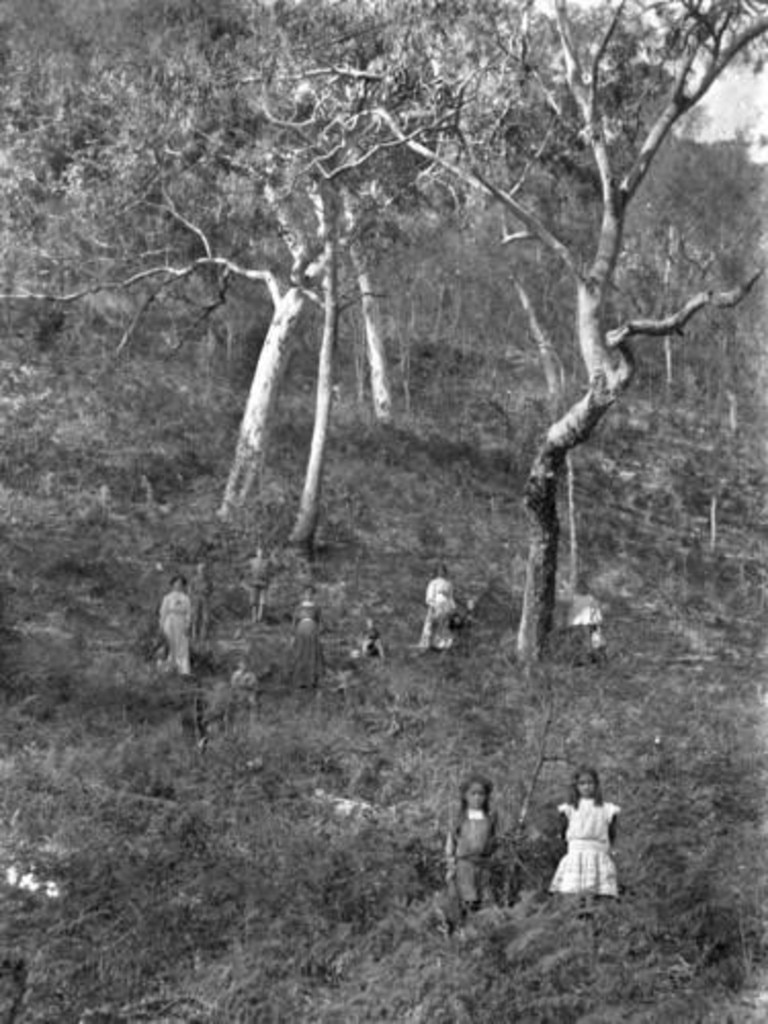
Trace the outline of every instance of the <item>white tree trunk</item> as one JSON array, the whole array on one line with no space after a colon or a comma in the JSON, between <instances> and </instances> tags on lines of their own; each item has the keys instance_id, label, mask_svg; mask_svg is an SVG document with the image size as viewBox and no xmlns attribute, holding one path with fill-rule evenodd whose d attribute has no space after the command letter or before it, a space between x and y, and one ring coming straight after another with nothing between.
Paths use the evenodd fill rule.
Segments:
<instances>
[{"instance_id":1,"label":"white tree trunk","mask_svg":"<svg viewBox=\"0 0 768 1024\"><path fill-rule=\"evenodd\" d=\"M236 505L242 504L263 464L272 416L280 384L295 337L296 326L307 300L303 290L294 286L289 289L277 305L257 366L241 424L236 450L219 513L220 518L227 518Z\"/></svg>"},{"instance_id":2,"label":"white tree trunk","mask_svg":"<svg viewBox=\"0 0 768 1024\"><path fill-rule=\"evenodd\" d=\"M512 280L518 295L520 302L527 317L530 331L538 349L547 387L548 396L555 404L559 401L563 388L562 369L555 348L549 335L539 319L532 301L526 289L518 278L513 275Z\"/></svg>"},{"instance_id":3,"label":"white tree trunk","mask_svg":"<svg viewBox=\"0 0 768 1024\"><path fill-rule=\"evenodd\" d=\"M304 485L296 522L289 539L290 543L311 553L319 518L324 459L333 397L333 367L337 333L338 305L338 267L335 211L333 205L333 198L329 196L323 204L322 211L325 237L324 320L323 333L319 358L315 417L309 457Z\"/></svg>"},{"instance_id":4,"label":"white tree trunk","mask_svg":"<svg viewBox=\"0 0 768 1024\"><path fill-rule=\"evenodd\" d=\"M351 251L361 297L361 305L365 331L366 346L370 375L371 394L375 416L378 421L388 423L392 418L392 402L386 354L378 299L374 292L369 272L364 258L359 251L356 255L357 246L353 245Z\"/></svg>"},{"instance_id":5,"label":"white tree trunk","mask_svg":"<svg viewBox=\"0 0 768 1024\"><path fill-rule=\"evenodd\" d=\"M346 190L343 196L346 230L351 240L350 253L360 292L370 378L372 401L376 419L381 422L390 422L392 417L392 402L391 391L379 300L374 289L367 255L360 239L361 223L360 202Z\"/></svg>"}]
</instances>

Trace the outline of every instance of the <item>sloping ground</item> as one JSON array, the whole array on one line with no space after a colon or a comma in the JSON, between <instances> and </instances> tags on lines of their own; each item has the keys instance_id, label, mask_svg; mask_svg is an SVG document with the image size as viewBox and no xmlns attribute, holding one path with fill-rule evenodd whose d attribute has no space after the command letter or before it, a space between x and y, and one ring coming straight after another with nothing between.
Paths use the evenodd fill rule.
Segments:
<instances>
[{"instance_id":1,"label":"sloping ground","mask_svg":"<svg viewBox=\"0 0 768 1024\"><path fill-rule=\"evenodd\" d=\"M7 884L1 891L4 948L26 960L24 1022L119 1021L494 1022L657 1022L741 1020L737 991L757 977L763 951L765 737L760 685L765 543L762 482L747 475L747 454L733 460L734 486L722 493L716 547L691 537L691 525L708 527L708 496L685 488L713 471L711 459L672 421L631 436L607 430L599 451L580 453L577 467L580 543L587 578L607 609L610 659L606 668L550 667L525 677L504 643L521 591L524 543L519 466L469 430L460 442L435 420L387 432L361 428L352 410L342 408L331 451L316 575L325 614L328 676L317 698L286 693L274 668L286 654L290 610L306 567L282 553L266 626L250 628L239 576L258 532L272 541L290 522L308 434L305 411L288 409L255 517L224 529L214 524L220 480L155 470L162 509L147 508L137 491L115 485L107 513L62 479L47 497L37 475L4 492L7 621L14 627L2 728L1 862L57 882L59 897ZM204 551L214 576L214 668L201 687L228 673L237 650L247 649L266 681L259 711L231 736L217 735L203 758L182 729L189 702L174 681L155 675L140 643L170 568L187 567ZM602 914L597 941L544 895L559 854L555 817L573 767L584 759L598 764L608 798L623 806L619 856L623 900ZM442 882L441 846L462 775L475 766L491 775L505 832L495 877L500 906L479 915L462 943L439 936L431 909ZM478 623L455 651L423 658L416 653L425 584L435 557L445 557L461 593L481 598ZM373 614L388 646L384 665L366 666L348 657L366 614ZM157 465L168 468L190 442L179 433L166 439ZM102 451L82 466L91 481L112 465ZM515 820L535 778L525 834L515 836Z\"/></svg>"}]
</instances>

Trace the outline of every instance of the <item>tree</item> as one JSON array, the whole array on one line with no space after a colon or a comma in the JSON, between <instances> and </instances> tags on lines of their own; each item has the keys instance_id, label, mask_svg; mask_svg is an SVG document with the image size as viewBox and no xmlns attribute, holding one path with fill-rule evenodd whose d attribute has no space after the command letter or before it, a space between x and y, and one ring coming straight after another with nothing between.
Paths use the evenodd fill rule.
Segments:
<instances>
[{"instance_id":1,"label":"tree","mask_svg":"<svg viewBox=\"0 0 768 1024\"><path fill-rule=\"evenodd\" d=\"M372 400L376 418L384 424L392 419L392 398L380 307L367 250L363 236L365 228L363 211L360 199L349 187L343 190L343 200L347 234L350 240L350 255L359 290L366 342L366 348L369 368Z\"/></svg>"},{"instance_id":2,"label":"tree","mask_svg":"<svg viewBox=\"0 0 768 1024\"><path fill-rule=\"evenodd\" d=\"M290 543L311 554L319 517L324 458L333 397L333 369L337 335L338 309L338 241L339 203L334 190L327 186L316 186L315 197L317 215L324 244L324 320L318 367L315 417L307 471L297 519L290 536Z\"/></svg>"},{"instance_id":3,"label":"tree","mask_svg":"<svg viewBox=\"0 0 768 1024\"><path fill-rule=\"evenodd\" d=\"M564 0L555 0L554 24L525 5L514 29L517 46L509 47L487 27L474 35L475 48L484 41L490 55L474 73L468 69L466 51L456 58L458 26L438 57L429 55L439 74L422 65L421 102L441 89L454 99L435 116L436 103L420 123L412 105L410 121L384 103L371 114L387 125L395 138L440 169L499 203L520 226L519 236L534 239L552 254L570 280L575 294L577 343L588 381L584 394L550 425L529 473L524 495L531 527L523 621L519 633L519 653L526 661L542 655L552 628L559 530L556 495L567 453L584 442L632 381L635 365L630 342L641 337L663 337L679 332L704 308L734 306L754 285L757 274L729 290L699 292L666 316L635 317L610 330L606 321L615 315L614 284L621 256L628 213L639 189L674 128L699 102L713 83L768 32L768 18L742 2L682 2L648 8L622 0L611 9L580 15ZM557 225L551 201L541 194L540 185L564 168L569 189L590 197L597 215L571 225ZM501 163L514 175L512 187L495 183ZM535 111L546 130L534 140ZM491 103L492 82L498 89Z\"/></svg>"}]
</instances>

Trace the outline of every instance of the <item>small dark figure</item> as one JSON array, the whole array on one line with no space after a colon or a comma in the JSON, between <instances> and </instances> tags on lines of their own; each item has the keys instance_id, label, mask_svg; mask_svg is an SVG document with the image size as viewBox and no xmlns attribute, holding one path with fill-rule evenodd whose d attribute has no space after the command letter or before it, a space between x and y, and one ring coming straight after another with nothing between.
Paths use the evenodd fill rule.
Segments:
<instances>
[{"instance_id":1,"label":"small dark figure","mask_svg":"<svg viewBox=\"0 0 768 1024\"><path fill-rule=\"evenodd\" d=\"M205 731L208 736L213 725L218 723L227 735L234 733L239 723L250 721L251 712L256 703L257 683L255 675L248 668L245 658L241 658L229 680L220 680L209 695L206 703L205 716Z\"/></svg>"},{"instance_id":2,"label":"small dark figure","mask_svg":"<svg viewBox=\"0 0 768 1024\"><path fill-rule=\"evenodd\" d=\"M171 590L162 599L159 614L159 622L161 631L168 645L168 655L163 667L175 670L182 676L189 676L191 672L189 639L191 622L191 603L187 591L187 581L183 575L177 574L170 581Z\"/></svg>"},{"instance_id":3,"label":"small dark figure","mask_svg":"<svg viewBox=\"0 0 768 1024\"><path fill-rule=\"evenodd\" d=\"M582 766L573 774L568 802L559 806L562 835L568 845L568 852L561 860L550 886L550 892L580 896L580 911L591 915L594 897L618 897L616 867L611 853L616 839L616 818L621 808L604 801L598 775L593 767Z\"/></svg>"},{"instance_id":4,"label":"small dark figure","mask_svg":"<svg viewBox=\"0 0 768 1024\"><path fill-rule=\"evenodd\" d=\"M208 739L208 732L206 718L206 697L198 682L192 676L188 676L183 679L181 714L181 724L182 732L188 740L196 745L201 752L205 749Z\"/></svg>"},{"instance_id":5,"label":"small dark figure","mask_svg":"<svg viewBox=\"0 0 768 1024\"><path fill-rule=\"evenodd\" d=\"M255 554L248 562L248 573L245 586L248 593L251 619L253 623L263 621L266 605L266 600L269 583L269 560L264 556L263 549L259 545Z\"/></svg>"},{"instance_id":6,"label":"small dark figure","mask_svg":"<svg viewBox=\"0 0 768 1024\"><path fill-rule=\"evenodd\" d=\"M470 629L474 622L475 601L472 599L468 599L465 604L457 600L455 609L450 618L449 627L453 633L458 633Z\"/></svg>"},{"instance_id":7,"label":"small dark figure","mask_svg":"<svg viewBox=\"0 0 768 1024\"><path fill-rule=\"evenodd\" d=\"M199 562L196 567L191 586L191 605L192 609L191 622L191 639L193 644L198 645L206 644L210 626L210 609L213 590L213 585L205 562Z\"/></svg>"},{"instance_id":8,"label":"small dark figure","mask_svg":"<svg viewBox=\"0 0 768 1024\"><path fill-rule=\"evenodd\" d=\"M449 933L464 923L468 913L479 910L488 894L490 859L496 845L497 829L497 818L490 805L493 786L490 780L481 775L473 774L462 785L460 791L460 809L458 822L449 830L445 846L447 891L445 903L442 909L443 925Z\"/></svg>"},{"instance_id":9,"label":"small dark figure","mask_svg":"<svg viewBox=\"0 0 768 1024\"><path fill-rule=\"evenodd\" d=\"M303 688L314 689L320 684L323 671L323 659L320 641L320 609L316 602L314 586L309 585L304 588L303 597L294 614L294 635L289 658L288 678L292 688Z\"/></svg>"},{"instance_id":10,"label":"small dark figure","mask_svg":"<svg viewBox=\"0 0 768 1024\"><path fill-rule=\"evenodd\" d=\"M366 629L361 639L360 652L362 657L378 658L384 661L384 649L380 634L372 619L368 618L366 621Z\"/></svg>"}]
</instances>

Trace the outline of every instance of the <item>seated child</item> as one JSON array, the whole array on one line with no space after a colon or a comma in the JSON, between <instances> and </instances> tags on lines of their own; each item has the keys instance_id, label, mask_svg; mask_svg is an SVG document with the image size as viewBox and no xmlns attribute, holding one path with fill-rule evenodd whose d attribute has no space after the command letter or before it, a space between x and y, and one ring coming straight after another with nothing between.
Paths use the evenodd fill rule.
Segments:
<instances>
[{"instance_id":1,"label":"seated child","mask_svg":"<svg viewBox=\"0 0 768 1024\"><path fill-rule=\"evenodd\" d=\"M372 657L384 659L384 649L380 634L372 619L368 618L366 621L366 630L361 640L360 652L363 657Z\"/></svg>"}]
</instances>

